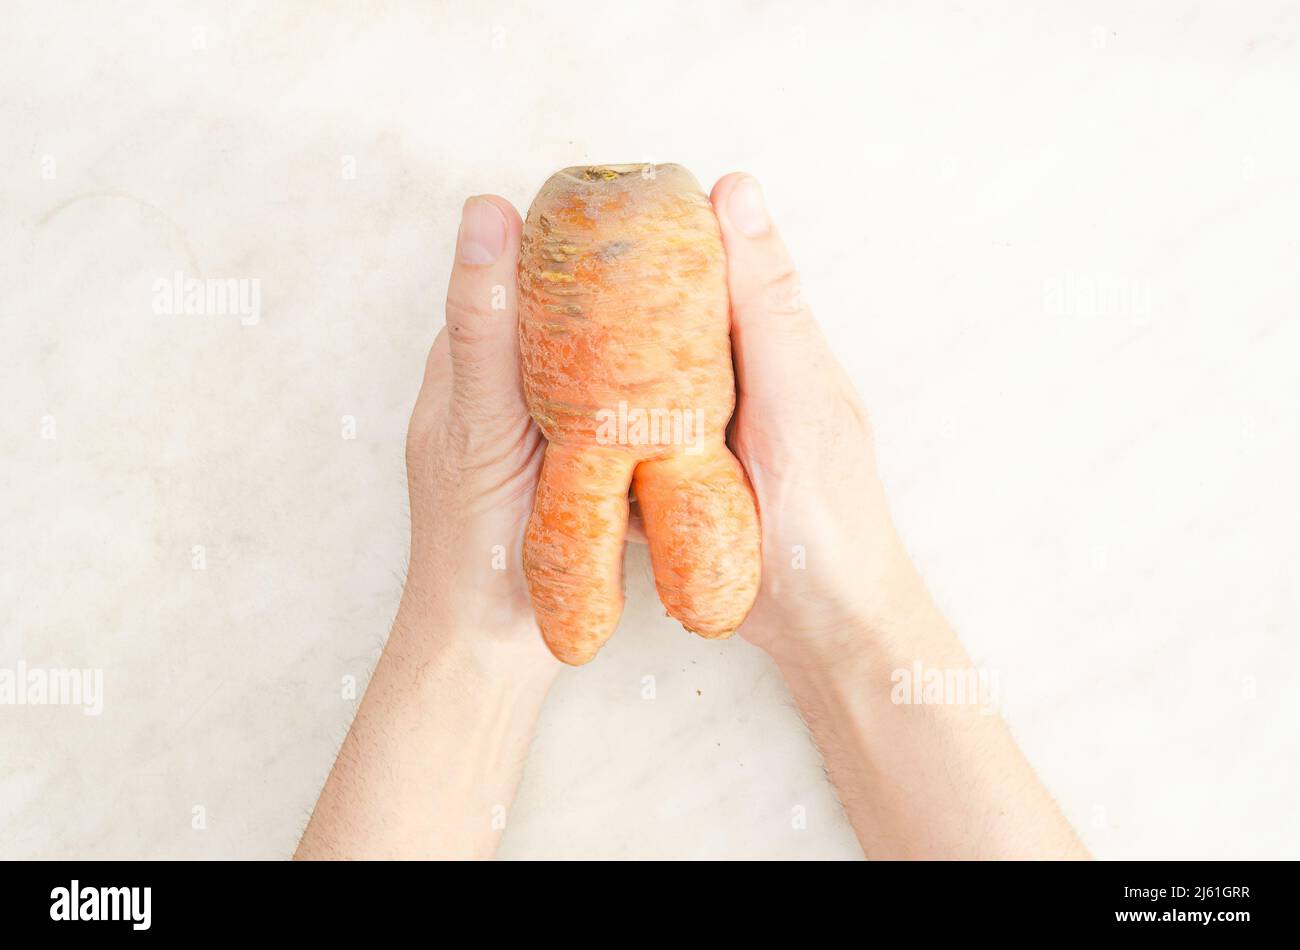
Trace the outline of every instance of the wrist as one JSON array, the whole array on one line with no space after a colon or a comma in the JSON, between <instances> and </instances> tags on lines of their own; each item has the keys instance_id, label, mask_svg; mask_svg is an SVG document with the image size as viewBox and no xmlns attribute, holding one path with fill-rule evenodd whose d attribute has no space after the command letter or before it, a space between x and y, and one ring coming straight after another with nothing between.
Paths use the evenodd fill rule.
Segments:
<instances>
[{"instance_id":1,"label":"wrist","mask_svg":"<svg viewBox=\"0 0 1300 950\"><path fill-rule=\"evenodd\" d=\"M898 676L909 677L914 670L966 670L971 663L959 641L924 588L918 594L896 601L888 611L864 615L842 629L832 648L807 649L772 655L786 683L800 708L815 716L831 716L846 708L885 711L894 703L893 690Z\"/></svg>"},{"instance_id":2,"label":"wrist","mask_svg":"<svg viewBox=\"0 0 1300 950\"><path fill-rule=\"evenodd\" d=\"M835 621L812 628L793 628L763 646L787 679L794 677L824 679L846 674L854 678L866 668L889 668L912 663L917 658L949 658L961 654L961 645L909 559L902 555L867 595Z\"/></svg>"},{"instance_id":3,"label":"wrist","mask_svg":"<svg viewBox=\"0 0 1300 950\"><path fill-rule=\"evenodd\" d=\"M451 677L467 682L482 681L490 690L506 686L547 690L564 665L551 655L531 617L499 617L489 625L471 623L449 611L404 595L383 653L383 661L419 679L444 679Z\"/></svg>"}]
</instances>

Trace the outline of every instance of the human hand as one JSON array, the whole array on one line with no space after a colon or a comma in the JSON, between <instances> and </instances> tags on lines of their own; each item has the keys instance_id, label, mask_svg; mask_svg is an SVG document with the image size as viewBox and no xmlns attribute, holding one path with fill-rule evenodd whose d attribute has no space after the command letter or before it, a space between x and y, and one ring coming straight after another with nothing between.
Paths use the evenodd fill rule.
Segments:
<instances>
[{"instance_id":1,"label":"human hand","mask_svg":"<svg viewBox=\"0 0 1300 950\"><path fill-rule=\"evenodd\" d=\"M526 408L519 371L517 267L522 221L512 205L498 196L469 198L464 207L446 305L446 324L429 352L424 379L410 422L406 452L412 528L409 573L395 630L422 629L416 640L426 640L428 631L464 639L469 649L505 654L527 666L552 673L559 668L540 638L520 565L522 538L531 509L545 443Z\"/></svg>"},{"instance_id":2,"label":"human hand","mask_svg":"<svg viewBox=\"0 0 1300 950\"><path fill-rule=\"evenodd\" d=\"M519 554L540 467L543 442L524 405L518 366L516 267L522 224L516 211L500 197L472 197L464 206L446 307L446 326L432 346L408 430L407 459L412 535L407 581L391 634L295 855L299 858L380 858L485 857L493 854L502 830L486 816L513 800L530 738L545 695L560 667L539 636L524 583Z\"/></svg>"},{"instance_id":3,"label":"human hand","mask_svg":"<svg viewBox=\"0 0 1300 950\"><path fill-rule=\"evenodd\" d=\"M893 527L876 467L869 419L844 370L835 359L802 295L792 259L768 215L759 184L748 175L730 174L719 181L710 194L722 231L727 256L738 401L729 440L748 475L758 500L762 535L762 584L758 598L740 633L781 662L803 666L829 664L864 645L864 638L883 633L928 597Z\"/></svg>"},{"instance_id":4,"label":"human hand","mask_svg":"<svg viewBox=\"0 0 1300 950\"><path fill-rule=\"evenodd\" d=\"M803 664L826 663L857 645L864 628L879 629L924 593L893 527L876 469L869 421L844 371L834 358L802 296L790 256L766 213L757 183L743 175L728 175L711 193L727 250L733 344L739 397L730 440L757 494L763 534L763 586L741 634L779 659ZM447 324L429 354L424 382L412 416L407 450L412 526L410 571L397 626L423 625L431 615L441 626L488 643L507 644L528 663L555 665L538 633L518 558L545 444L525 405L518 367L516 263L522 223L510 203L490 195L467 201L447 301Z\"/></svg>"}]
</instances>

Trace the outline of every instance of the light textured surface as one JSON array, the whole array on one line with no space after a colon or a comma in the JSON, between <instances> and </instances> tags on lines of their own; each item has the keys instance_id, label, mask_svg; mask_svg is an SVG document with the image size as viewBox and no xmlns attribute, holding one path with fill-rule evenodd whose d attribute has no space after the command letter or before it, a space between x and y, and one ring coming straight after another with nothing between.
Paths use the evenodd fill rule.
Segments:
<instances>
[{"instance_id":1,"label":"light textured surface","mask_svg":"<svg viewBox=\"0 0 1300 950\"><path fill-rule=\"evenodd\" d=\"M0 664L104 668L104 711L0 706L0 856L287 856L356 706L339 698L343 676L367 677L396 606L407 532L402 442L427 347L438 328L459 208L466 194L495 190L523 209L553 170L583 162L680 161L707 184L736 167L758 174L803 271L805 290L876 419L882 468L904 536L973 655L996 671L1013 730L1089 845L1102 857L1296 857L1300 690L1297 484L1300 480L1300 141L1300 12L1293 3L1225 4L608 4L527 9L521 5L96 5L5 4L0 75ZM505 856L856 856L857 848L774 668L745 642L704 643L661 615L642 549L629 559L624 625L593 665L564 673L549 702L503 846ZM154 314L151 287L174 273L260 280L262 318Z\"/></svg>"}]
</instances>

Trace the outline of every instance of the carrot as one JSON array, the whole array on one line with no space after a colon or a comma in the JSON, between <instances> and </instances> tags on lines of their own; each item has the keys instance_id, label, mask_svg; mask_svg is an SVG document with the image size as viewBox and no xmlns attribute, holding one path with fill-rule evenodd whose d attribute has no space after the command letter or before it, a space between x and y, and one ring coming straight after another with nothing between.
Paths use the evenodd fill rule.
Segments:
<instances>
[{"instance_id":1,"label":"carrot","mask_svg":"<svg viewBox=\"0 0 1300 950\"><path fill-rule=\"evenodd\" d=\"M529 410L548 442L523 554L525 573L540 630L555 657L574 666L588 662L615 630L622 608L622 560L632 486L643 517L658 593L668 612L688 630L707 638L729 637L746 616L757 593L760 572L758 519L753 493L741 466L725 445L725 430L735 405L724 250L712 206L689 171L672 164L595 166L564 169L548 179L530 208L524 227L519 275L521 366Z\"/></svg>"}]
</instances>

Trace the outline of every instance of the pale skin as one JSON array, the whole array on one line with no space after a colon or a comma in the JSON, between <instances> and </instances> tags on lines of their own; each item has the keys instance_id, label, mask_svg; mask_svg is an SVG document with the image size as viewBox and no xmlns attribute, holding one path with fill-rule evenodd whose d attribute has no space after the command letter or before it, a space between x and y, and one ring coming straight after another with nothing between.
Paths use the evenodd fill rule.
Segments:
<instances>
[{"instance_id":1,"label":"pale skin","mask_svg":"<svg viewBox=\"0 0 1300 950\"><path fill-rule=\"evenodd\" d=\"M970 661L911 563L892 523L876 466L868 416L800 294L797 274L752 177L732 173L711 192L727 251L738 400L730 442L755 488L762 527L763 587L740 633L776 662L810 731L864 852L870 858L1086 858L1087 852L1019 750L1001 718L976 704L899 705L891 701L893 670L970 668ZM407 457L413 531L408 579L392 632L296 853L297 859L491 857L495 851L545 696L561 666L544 646L532 614L519 558L544 444L525 407L519 376L515 276L522 222L505 199L485 195L466 202L447 299L447 324L433 345L409 427ZM488 553L502 545L505 570L495 569Z\"/></svg>"}]
</instances>

